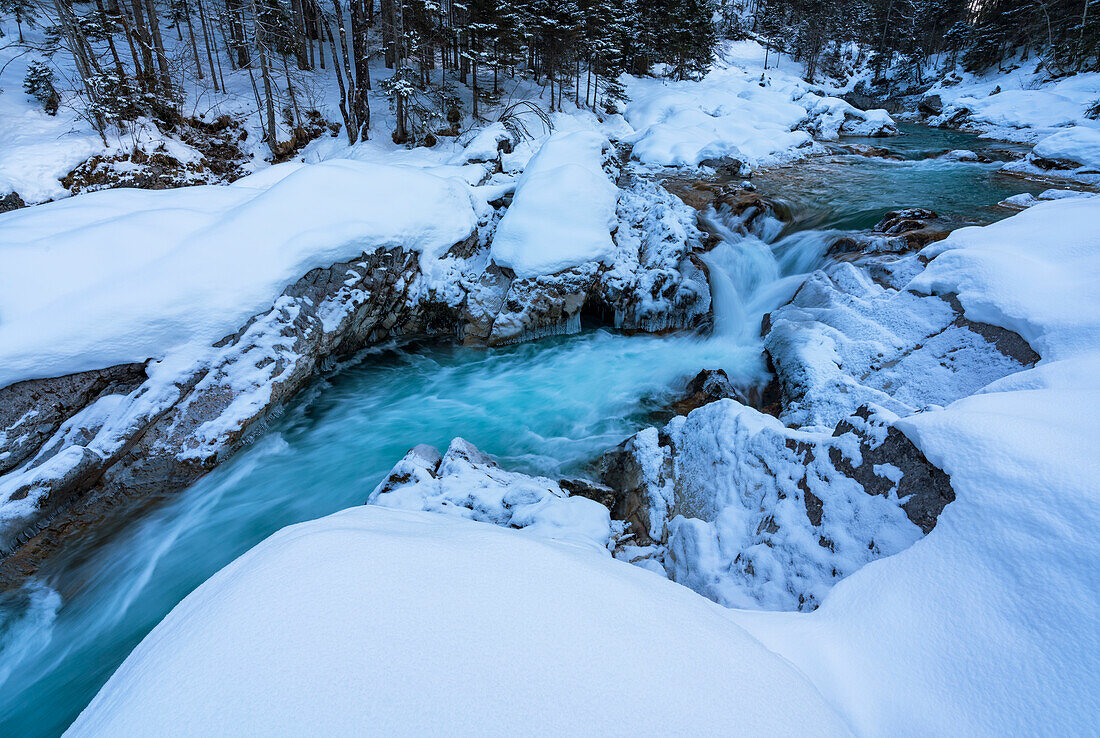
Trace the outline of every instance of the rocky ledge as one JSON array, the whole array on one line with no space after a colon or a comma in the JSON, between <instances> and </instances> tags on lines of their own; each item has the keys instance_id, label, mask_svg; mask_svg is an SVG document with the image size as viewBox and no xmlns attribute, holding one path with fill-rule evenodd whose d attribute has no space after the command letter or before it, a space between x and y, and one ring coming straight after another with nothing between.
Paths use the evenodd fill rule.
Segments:
<instances>
[{"instance_id":1,"label":"rocky ledge","mask_svg":"<svg viewBox=\"0 0 1100 738\"><path fill-rule=\"evenodd\" d=\"M87 527L121 521L134 506L185 488L265 428L265 421L319 373L367 346L393 338L427 336L490 347L580 330L582 317L623 330L653 331L699 327L709 319L710 296L704 272L693 254L703 246L693 211L658 185L637 179L619 191L614 258L522 280L491 262L488 245L505 202L441 260L425 268L416 252L394 247L365 251L356 258L312 271L285 289L269 308L184 365L154 359L61 377L24 381L0 389L0 581L10 583L34 572L52 551Z\"/></svg>"}]
</instances>

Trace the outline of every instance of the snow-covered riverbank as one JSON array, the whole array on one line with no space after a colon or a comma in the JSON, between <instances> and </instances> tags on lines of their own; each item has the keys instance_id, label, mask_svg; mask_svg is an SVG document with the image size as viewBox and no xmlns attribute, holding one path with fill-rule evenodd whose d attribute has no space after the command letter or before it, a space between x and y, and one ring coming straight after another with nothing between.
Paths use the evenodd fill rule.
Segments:
<instances>
[{"instance_id":1,"label":"snow-covered riverbank","mask_svg":"<svg viewBox=\"0 0 1100 738\"><path fill-rule=\"evenodd\" d=\"M158 193L170 212L192 195L219 203L205 230L220 250L211 279L250 285L209 304L189 305L168 290L143 290L154 310L105 312L76 289L69 314L110 328L123 353L61 383L9 386L5 490L13 541L32 540L11 570L25 574L106 506L182 488L260 434L289 399L335 360L392 336L424 334L489 346L580 331L582 318L616 328L659 331L717 323L710 343L643 339L647 349L586 361L585 392L532 393L543 414L584 401L609 412L641 414L642 400L620 402L625 391L666 396L675 378L733 357L743 387L762 378L761 340L777 372L778 405L753 397L779 420L728 396L637 434L611 456L617 466L603 482L559 478L553 463L525 463L576 441L567 431L508 447L521 457L500 466L459 442L444 459L423 447L399 464L371 500L411 512L358 508L278 533L186 598L129 658L72 730L78 734L125 728L172 732L242 721L290 732L302 722L349 730L368 719L400 727L414 709L428 727L487 724L475 707L512 711L524 724L569 731L607 719L607 733L630 727L713 732L951 732L1081 732L1095 702L1097 588L1086 578L1100 552L1086 538L1098 521L1092 479L1100 311L1090 289L1100 275L1099 198L1044 202L998 225L961 231L915 255L907 238L931 216L911 212L837 250L835 232L797 233L775 241L783 226L751 190L687 180L721 205L697 224L694 211L646 177L671 171L688 178L788 161L821 148L811 139L851 131L883 133L884 114L863 115L776 72L761 86L754 72L730 67L706 83L641 81L623 116L555 115L555 135L515 141L501 124L471 137L456 151L315 145L303 165L280 165L228 188ZM74 285L83 281L67 257L107 241L93 228L57 228L55 213L82 213L85 195L0 220L22 225L8 247L33 285L54 266ZM127 258L87 266L107 282L172 283L173 268L210 267L188 232L163 224L166 259L150 259L134 238ZM169 522L138 563L114 564L125 580L88 632L113 624L141 595L197 511ZM35 584L30 619L13 619L18 644L0 677L33 666L69 601ZM330 222L302 231L296 215L331 183L309 177L329 171L394 174L331 198ZM43 350L39 364L64 363L68 322L49 319L38 336L31 320L14 327ZM102 197L118 206L118 227L160 222L147 193L119 191ZM457 436L469 398L432 397L412 426L440 411ZM612 436L608 447L646 423L588 418L585 443ZM229 475L246 477L287 442L270 436ZM658 573L725 605L802 613L724 611ZM378 479L349 471L361 502ZM367 421L401 423L404 417L364 407ZM230 528L259 539L249 511ZM237 248L271 267L250 273ZM229 202L235 187L257 191L247 202ZM829 250L835 258L798 287ZM49 304L27 287L35 313ZM518 421L500 433L536 433ZM957 157L935 166L976 167ZM276 502L292 508L297 489ZM562 194L558 181L584 185Z\"/></svg>"}]
</instances>

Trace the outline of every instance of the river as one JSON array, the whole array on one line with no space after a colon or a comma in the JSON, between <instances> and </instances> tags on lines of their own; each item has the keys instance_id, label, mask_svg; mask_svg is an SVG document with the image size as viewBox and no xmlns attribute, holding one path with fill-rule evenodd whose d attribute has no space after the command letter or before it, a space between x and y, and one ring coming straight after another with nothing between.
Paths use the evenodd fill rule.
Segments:
<instances>
[{"instance_id":1,"label":"river","mask_svg":"<svg viewBox=\"0 0 1100 738\"><path fill-rule=\"evenodd\" d=\"M1010 194L1041 191L1045 187L996 174L995 166L927 158L950 149L984 150L1005 147L961 133L905 125L903 137L854 142L887 147L904 158L900 162L839 153L756 174L754 181L765 196L783 201L795 217L769 241L729 233L705 258L712 271L716 326L712 335L624 336L602 329L489 351L416 342L371 348L318 380L256 442L184 492L143 511L124 532L105 539L91 530L83 542L51 560L38 581L0 601L0 736L56 736L63 731L138 642L182 598L220 568L279 528L362 503L396 461L417 442L445 446L455 435L465 437L509 468L551 476L582 472L599 454L648 424L699 369L721 367L742 386L764 380L759 334L760 317L792 294L802 274L819 265L833 230L870 228L887 210L909 206L929 207L961 222L988 222L1011 214L992 206Z\"/></svg>"}]
</instances>

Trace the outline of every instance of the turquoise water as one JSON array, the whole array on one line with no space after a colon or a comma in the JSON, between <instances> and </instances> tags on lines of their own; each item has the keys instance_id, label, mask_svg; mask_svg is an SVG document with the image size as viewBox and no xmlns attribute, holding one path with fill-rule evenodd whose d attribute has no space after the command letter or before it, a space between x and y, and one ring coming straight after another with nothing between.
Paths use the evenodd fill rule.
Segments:
<instances>
[{"instance_id":1,"label":"turquoise water","mask_svg":"<svg viewBox=\"0 0 1100 738\"><path fill-rule=\"evenodd\" d=\"M781 303L798 284L798 275L819 263L827 238L811 228L867 227L895 206L922 205L961 216L991 220L1009 213L986 209L1006 195L1043 189L994 175L991 166L953 163L893 162L857 157L831 157L759 175L760 190L786 199L799 220L777 244L730 236L706 257L714 275L716 329L713 336L625 336L602 330L490 351L415 343L370 350L316 382L257 442L187 490L138 514L125 532L104 539L101 531L88 531L83 542L50 562L39 582L0 601L0 736L53 736L62 732L144 635L184 596L224 565L279 528L362 503L395 462L417 442L445 446L455 435L467 438L510 468L553 476L583 471L600 453L648 423L692 374L705 367L722 367L744 385L763 378L758 333L761 314ZM981 143L964 134L912 129L909 137L869 142L892 147L907 156Z\"/></svg>"},{"instance_id":2,"label":"turquoise water","mask_svg":"<svg viewBox=\"0 0 1100 738\"><path fill-rule=\"evenodd\" d=\"M953 149L969 149L996 158L1005 150L1025 150L1020 145L989 141L972 134L903 123L900 128L904 135L893 138L844 138L840 144L856 143L887 148L905 158L899 161L853 155L830 155L760 172L752 178L762 192L787 204L796 218L790 229L834 229L851 230L872 228L887 212L903 207L929 208L958 225L989 223L1012 215L1011 211L996 207L996 203L1012 195L1024 192L1036 194L1051 186L997 173L1000 161L989 164L963 163L931 157Z\"/></svg>"}]
</instances>

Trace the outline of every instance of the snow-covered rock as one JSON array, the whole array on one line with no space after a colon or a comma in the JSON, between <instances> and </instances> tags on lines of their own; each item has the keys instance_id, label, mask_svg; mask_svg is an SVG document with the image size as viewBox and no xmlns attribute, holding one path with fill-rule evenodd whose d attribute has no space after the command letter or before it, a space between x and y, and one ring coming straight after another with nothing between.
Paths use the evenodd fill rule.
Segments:
<instances>
[{"instance_id":1,"label":"snow-covered rock","mask_svg":"<svg viewBox=\"0 0 1100 738\"><path fill-rule=\"evenodd\" d=\"M1043 356L1040 365L994 382L970 397L896 421L895 425L937 466L949 474L957 499L945 508L934 531L906 551L861 569L834 588L816 612L799 618L776 618L768 613L730 613L731 617L801 668L860 734L1078 734L1091 732L1100 703L1096 675L1100 670L1100 586L1095 573L1100 562L1097 448L1100 444L1100 298L1095 287L1100 276L1099 200L1074 199L1043 203L992 226L962 229L925 252L933 261L909 285L910 289L957 295L968 319L988 322L1019 333Z\"/></svg>"},{"instance_id":2,"label":"snow-covered rock","mask_svg":"<svg viewBox=\"0 0 1100 738\"><path fill-rule=\"evenodd\" d=\"M698 166L706 160L735 160L752 167L778 163L800 157L813 145L812 136L833 140L840 135L880 136L898 133L891 117L883 110L861 111L840 98L815 95L807 84L796 77L776 70L765 85L758 74L737 64L720 64L702 80L678 82L650 79L629 80L629 99L624 116L636 132L622 139L633 146L632 157L647 166Z\"/></svg>"},{"instance_id":3,"label":"snow-covered rock","mask_svg":"<svg viewBox=\"0 0 1100 738\"><path fill-rule=\"evenodd\" d=\"M997 204L1002 207L1013 210L1023 210L1042 202L1062 199L1095 197L1098 193L1053 188L1045 190L1037 195L1033 195L1029 193L1023 193L1011 196Z\"/></svg>"},{"instance_id":4,"label":"snow-covered rock","mask_svg":"<svg viewBox=\"0 0 1100 738\"><path fill-rule=\"evenodd\" d=\"M368 249L398 247L433 260L473 233L479 217L467 185L419 170L346 161L331 161L309 166L285 165L228 186L203 186L161 191L109 190L4 214L0 226L0 388L25 379L49 377L162 357L184 344L207 346L240 328L249 317L270 306L284 288L312 269L350 259Z\"/></svg>"},{"instance_id":5,"label":"snow-covered rock","mask_svg":"<svg viewBox=\"0 0 1100 738\"><path fill-rule=\"evenodd\" d=\"M609 509L599 503L581 496L572 496L554 480L505 471L490 458L464 439L455 438L442 456L436 448L422 445L411 450L369 496L366 503L384 507L440 513L522 530L526 533L606 550L617 533L617 526L612 524Z\"/></svg>"},{"instance_id":6,"label":"snow-covered rock","mask_svg":"<svg viewBox=\"0 0 1100 738\"><path fill-rule=\"evenodd\" d=\"M800 126L813 133L816 138L824 140L835 140L844 135L869 137L898 136L898 130L894 121L886 111L881 109L861 110L842 99L828 96L820 97L810 94L797 101L806 108L807 116Z\"/></svg>"},{"instance_id":7,"label":"snow-covered rock","mask_svg":"<svg viewBox=\"0 0 1100 738\"><path fill-rule=\"evenodd\" d=\"M944 405L971 394L992 381L1030 366L1039 358L1019 336L998 327L968 319L951 295L917 295L903 281L907 270L920 268L915 255L891 267L902 279L878 269L873 270L844 262L811 274L789 304L769 314L765 346L778 374L784 401L781 419L789 425L831 427L866 403L876 404L903 416L934 405ZM898 280L893 285L875 280Z\"/></svg>"},{"instance_id":8,"label":"snow-covered rock","mask_svg":"<svg viewBox=\"0 0 1100 738\"><path fill-rule=\"evenodd\" d=\"M1091 184L1100 184L1100 129L1081 126L1074 126L1042 139L1025 159L1006 164L1002 171L1024 175L1035 175L1075 181Z\"/></svg>"},{"instance_id":9,"label":"snow-covered rock","mask_svg":"<svg viewBox=\"0 0 1100 738\"><path fill-rule=\"evenodd\" d=\"M269 735L385 733L389 735L545 733L554 735L669 733L717 734L795 734L811 726L816 735L849 735L849 730L801 675L730 622L722 609L684 588L589 549L524 536L489 525L442 516L365 506L282 530L225 568L187 597L135 649L65 735L73 737L108 735L212 735L246 730Z\"/></svg>"},{"instance_id":10,"label":"snow-covered rock","mask_svg":"<svg viewBox=\"0 0 1100 738\"><path fill-rule=\"evenodd\" d=\"M530 161L516 186L512 203L498 225L492 241L492 256L497 265L511 269L517 277L526 278L555 273L586 263L608 261L614 249L611 233L614 226L618 190L604 169L605 154L611 146L606 138L595 132L584 130L553 134Z\"/></svg>"},{"instance_id":11,"label":"snow-covered rock","mask_svg":"<svg viewBox=\"0 0 1100 738\"><path fill-rule=\"evenodd\" d=\"M835 582L873 560L903 550L935 526L937 516L954 496L947 476L930 464L892 424L896 417L880 408L863 408L830 431L788 429L777 419L731 400L720 400L673 419L665 428L645 430L605 456L602 462L602 481L638 503L626 506L634 512L633 528L640 550L621 547L618 555L634 561L640 554L659 562L670 578L730 607L777 610L814 610Z\"/></svg>"}]
</instances>

